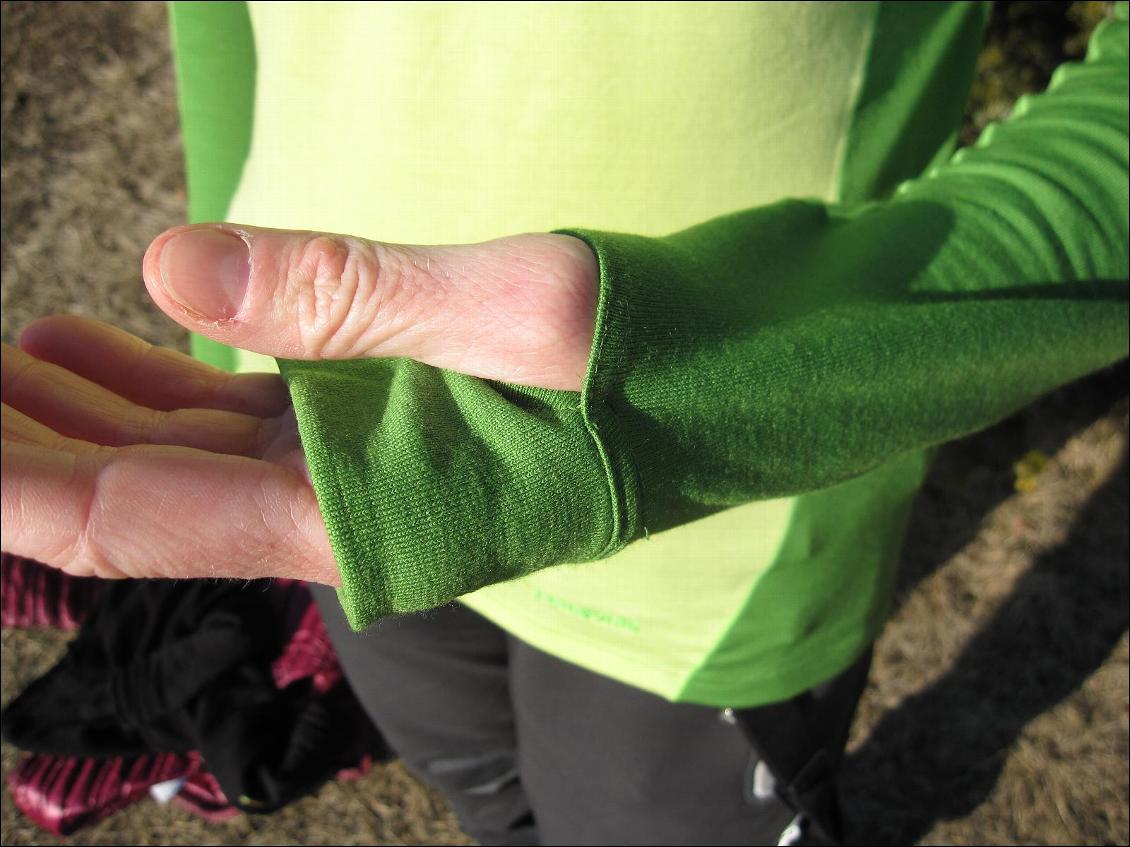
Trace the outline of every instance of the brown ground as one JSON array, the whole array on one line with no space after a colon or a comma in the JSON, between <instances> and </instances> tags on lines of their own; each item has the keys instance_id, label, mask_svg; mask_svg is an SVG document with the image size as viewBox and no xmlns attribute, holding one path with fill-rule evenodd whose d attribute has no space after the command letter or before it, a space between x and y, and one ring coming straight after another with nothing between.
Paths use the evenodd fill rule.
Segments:
<instances>
[{"instance_id":1,"label":"brown ground","mask_svg":"<svg viewBox=\"0 0 1130 847\"><path fill-rule=\"evenodd\" d=\"M845 780L852 840L894 844L1128 843L1128 586L1127 371L1124 365L1060 390L992 430L946 447L919 500L905 549L899 608L878 644L876 661L853 733ZM32 317L57 312L88 313L158 342L183 347L181 332L147 303L137 269L147 240L183 217L183 183L163 4L4 3L3 7L2 336L8 342ZM73 844L262 844L467 843L441 802L394 764L354 784L336 784L276 815L212 825L148 801L77 834ZM1104 3L1015 3L998 7L963 138L971 140L987 121L1003 116L1019 91L1041 87L1054 64L1079 52ZM53 633L5 632L1 699L6 703L24 684L50 666L65 642ZM21 818L5 794L0 833L3 844L58 844ZM19 754L5 745L5 774Z\"/></svg>"}]
</instances>

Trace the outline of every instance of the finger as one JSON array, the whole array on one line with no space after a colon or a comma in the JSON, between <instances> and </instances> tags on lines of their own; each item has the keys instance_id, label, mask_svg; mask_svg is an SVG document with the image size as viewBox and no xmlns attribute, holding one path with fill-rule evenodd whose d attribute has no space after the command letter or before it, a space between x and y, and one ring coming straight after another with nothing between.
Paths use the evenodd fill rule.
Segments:
<instances>
[{"instance_id":1,"label":"finger","mask_svg":"<svg viewBox=\"0 0 1130 847\"><path fill-rule=\"evenodd\" d=\"M34 445L50 448L61 438L58 433L15 410L5 403L0 406L0 432L5 441Z\"/></svg>"},{"instance_id":2,"label":"finger","mask_svg":"<svg viewBox=\"0 0 1130 847\"><path fill-rule=\"evenodd\" d=\"M296 474L274 465L247 458L212 454L185 448L147 446L107 449L83 455L6 442L2 444L4 473L0 479L0 545L7 552L37 560L76 576L123 577L211 577L252 578L284 576L331 584L341 584L311 488Z\"/></svg>"},{"instance_id":3,"label":"finger","mask_svg":"<svg viewBox=\"0 0 1130 847\"><path fill-rule=\"evenodd\" d=\"M3 344L1 361L4 403L63 435L103 445L158 444L187 446L215 452L254 456L261 453L273 433L266 419L240 413L203 409L185 409L158 411L134 404L112 392L56 365L42 361L18 349Z\"/></svg>"},{"instance_id":4,"label":"finger","mask_svg":"<svg viewBox=\"0 0 1130 847\"><path fill-rule=\"evenodd\" d=\"M599 267L591 250L581 239L555 234L527 234L476 244L435 247L386 244L352 237L215 224L173 228L156 239L146 253L143 270L147 288L158 306L181 324L220 342L282 358L327 360L399 355L478 376L551 388L578 389L586 368L595 319Z\"/></svg>"},{"instance_id":5,"label":"finger","mask_svg":"<svg viewBox=\"0 0 1130 847\"><path fill-rule=\"evenodd\" d=\"M156 346L120 329L92 319L75 316L53 316L34 321L20 334L20 348L37 358L63 367L137 404L163 411L182 408L209 408L267 417L279 414L289 405L288 393L281 378L273 374L231 374L197 361L176 351Z\"/></svg>"},{"instance_id":6,"label":"finger","mask_svg":"<svg viewBox=\"0 0 1130 847\"><path fill-rule=\"evenodd\" d=\"M0 430L5 441L37 446L76 453L97 451L98 446L91 443L67 438L16 410L5 403L0 406L2 413L0 420Z\"/></svg>"}]
</instances>

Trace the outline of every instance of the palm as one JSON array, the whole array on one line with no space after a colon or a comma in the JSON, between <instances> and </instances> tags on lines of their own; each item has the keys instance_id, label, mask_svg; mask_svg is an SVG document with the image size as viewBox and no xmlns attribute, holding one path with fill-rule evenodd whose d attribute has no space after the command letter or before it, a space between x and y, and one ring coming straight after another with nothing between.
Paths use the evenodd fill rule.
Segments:
<instances>
[{"instance_id":1,"label":"palm","mask_svg":"<svg viewBox=\"0 0 1130 847\"><path fill-rule=\"evenodd\" d=\"M271 375L230 376L172 351L159 349L105 324L78 318L50 318L33 325L21 338L22 351L3 346L3 550L41 560L74 574L107 577L287 576L335 584L339 578L308 476L292 408L281 378Z\"/></svg>"}]
</instances>

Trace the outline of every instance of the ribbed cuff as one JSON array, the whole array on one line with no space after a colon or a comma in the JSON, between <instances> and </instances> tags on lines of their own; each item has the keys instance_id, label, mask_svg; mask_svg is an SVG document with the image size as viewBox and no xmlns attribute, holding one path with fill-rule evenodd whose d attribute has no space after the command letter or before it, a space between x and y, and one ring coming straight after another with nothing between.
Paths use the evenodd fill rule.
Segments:
<instances>
[{"instance_id":1,"label":"ribbed cuff","mask_svg":"<svg viewBox=\"0 0 1130 847\"><path fill-rule=\"evenodd\" d=\"M481 380L403 359L313 363L281 360L280 367L289 385L310 473L344 585L338 594L350 625L359 631L385 615L434 608L478 588L563 562L578 562L607 556L622 510L617 492L610 486L606 458L588 429L577 393L526 388Z\"/></svg>"}]
</instances>

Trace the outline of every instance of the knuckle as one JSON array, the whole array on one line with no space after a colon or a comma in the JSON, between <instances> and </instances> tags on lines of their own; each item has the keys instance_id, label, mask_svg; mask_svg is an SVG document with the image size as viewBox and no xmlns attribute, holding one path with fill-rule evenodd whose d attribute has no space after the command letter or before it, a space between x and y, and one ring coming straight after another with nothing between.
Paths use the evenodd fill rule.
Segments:
<instances>
[{"instance_id":1,"label":"knuckle","mask_svg":"<svg viewBox=\"0 0 1130 847\"><path fill-rule=\"evenodd\" d=\"M116 426L111 435L112 445L127 445L141 443L160 443L169 414L143 406L128 407L123 403L116 411Z\"/></svg>"},{"instance_id":2,"label":"knuckle","mask_svg":"<svg viewBox=\"0 0 1130 847\"><path fill-rule=\"evenodd\" d=\"M59 569L70 576L84 578L93 577L103 579L111 579L124 578L124 574L104 555L99 547L87 536L78 538Z\"/></svg>"},{"instance_id":3,"label":"knuckle","mask_svg":"<svg viewBox=\"0 0 1130 847\"><path fill-rule=\"evenodd\" d=\"M101 447L93 453L80 457L76 464L76 479L86 479L85 504L75 534L62 558L62 570L73 576L95 576L108 579L122 578L124 573L106 552L102 543L102 525L103 491L112 453L108 448Z\"/></svg>"},{"instance_id":4,"label":"knuckle","mask_svg":"<svg viewBox=\"0 0 1130 847\"><path fill-rule=\"evenodd\" d=\"M390 279L384 253L378 245L348 236L316 235L303 242L291 266L293 270L288 287L294 292L297 302L301 342L305 355L329 358L345 358L363 351L368 330L374 323L380 310L383 291Z\"/></svg>"}]
</instances>

